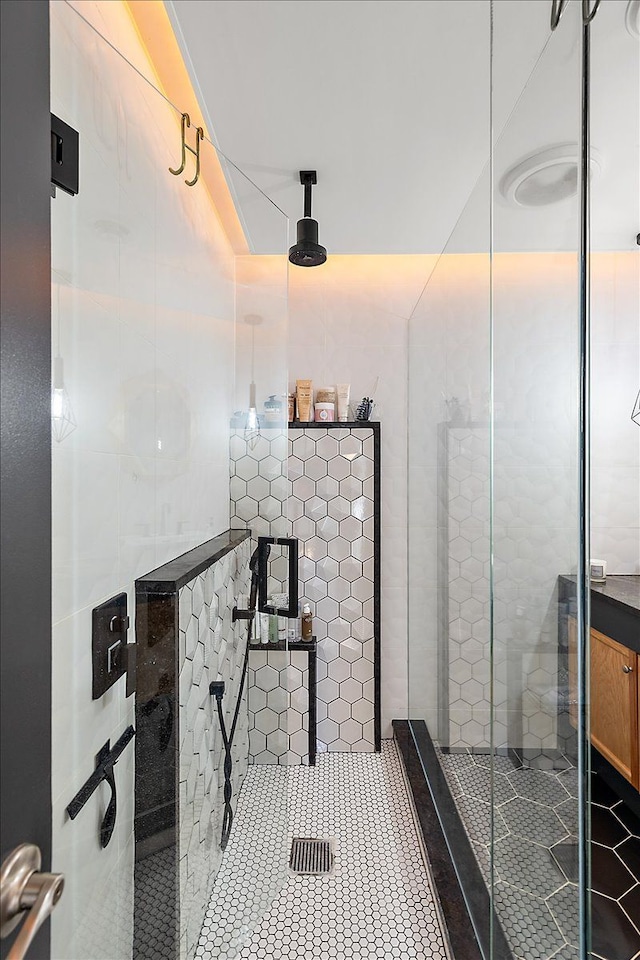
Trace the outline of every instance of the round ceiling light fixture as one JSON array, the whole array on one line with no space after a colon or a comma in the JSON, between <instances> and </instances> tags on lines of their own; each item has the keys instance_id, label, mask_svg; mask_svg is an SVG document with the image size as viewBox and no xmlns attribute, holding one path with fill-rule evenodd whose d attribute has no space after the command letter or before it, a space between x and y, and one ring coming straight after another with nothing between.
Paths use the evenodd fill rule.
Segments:
<instances>
[{"instance_id":1,"label":"round ceiling light fixture","mask_svg":"<svg viewBox=\"0 0 640 960\"><path fill-rule=\"evenodd\" d=\"M540 207L549 205L574 197L578 193L579 170L579 151L576 143L564 143L533 153L510 168L503 176L499 185L500 193L510 204L525 207ZM592 148L590 163L590 176L592 180L600 170L600 161Z\"/></svg>"}]
</instances>

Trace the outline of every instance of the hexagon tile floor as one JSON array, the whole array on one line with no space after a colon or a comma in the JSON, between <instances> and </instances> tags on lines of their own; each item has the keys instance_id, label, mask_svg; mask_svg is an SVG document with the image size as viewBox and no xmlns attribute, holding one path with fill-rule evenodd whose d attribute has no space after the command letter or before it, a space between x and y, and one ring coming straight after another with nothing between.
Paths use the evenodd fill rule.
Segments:
<instances>
[{"instance_id":1,"label":"hexagon tile floor","mask_svg":"<svg viewBox=\"0 0 640 960\"><path fill-rule=\"evenodd\" d=\"M496 799L494 826L495 909L515 960L571 960L577 956L578 924L577 851L577 771L566 758L558 771L518 767L508 757L496 756L492 783ZM591 838L593 956L605 960L640 960L640 821L599 776L592 774ZM437 751L454 799L488 886L491 821L489 756L464 752L446 753Z\"/></svg>"},{"instance_id":2,"label":"hexagon tile floor","mask_svg":"<svg viewBox=\"0 0 640 960\"><path fill-rule=\"evenodd\" d=\"M446 960L446 952L430 880L422 857L400 759L393 741L383 741L382 754L321 754L316 767L251 766L239 799L236 820L209 905L196 955L199 960L422 960ZM288 876L287 863L292 836L335 837L335 872L324 877Z\"/></svg>"}]
</instances>

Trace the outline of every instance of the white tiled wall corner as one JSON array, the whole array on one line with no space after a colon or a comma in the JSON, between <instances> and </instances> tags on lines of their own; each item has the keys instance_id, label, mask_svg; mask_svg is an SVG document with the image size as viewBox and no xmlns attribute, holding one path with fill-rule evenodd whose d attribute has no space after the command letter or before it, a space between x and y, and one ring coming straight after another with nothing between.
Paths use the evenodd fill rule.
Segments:
<instances>
[{"instance_id":1,"label":"white tiled wall corner","mask_svg":"<svg viewBox=\"0 0 640 960\"><path fill-rule=\"evenodd\" d=\"M555 738L556 648L555 584L558 573L574 571L577 558L576 378L577 374L575 268L571 255L529 255L499 257L494 264L496 287L493 324L496 404L495 468L496 653L518 650L522 687L509 693L523 721L523 737L527 746L549 746ZM434 683L438 629L437 568L430 564L423 545L437 534L437 493L428 471L439 455L435 424L450 417L443 398L458 397L466 417L484 419L489 386L487 278L483 259L443 257L410 323L410 378L430 400L429 417L409 420L409 509L410 706L412 715L425 717L433 729L438 730L437 687ZM640 554L638 475L640 459L640 432L629 417L640 382L638 339L638 255L595 253L592 258L593 297L591 555L608 559L610 573L637 573ZM471 511L473 498L464 497ZM450 522L463 519L451 513Z\"/></svg>"},{"instance_id":2,"label":"white tiled wall corner","mask_svg":"<svg viewBox=\"0 0 640 960\"><path fill-rule=\"evenodd\" d=\"M374 650L374 479L375 463L373 429L305 429L289 428L290 451L288 476L292 483L291 509L293 535L299 537L301 544L299 575L302 604L308 601L314 614L314 633L318 639L318 704L322 715L318 723L319 746L330 751L365 751L374 749Z\"/></svg>"},{"instance_id":3,"label":"white tiled wall corner","mask_svg":"<svg viewBox=\"0 0 640 960\"><path fill-rule=\"evenodd\" d=\"M527 719L541 713L551 719L556 706L540 695L539 653L550 648L553 659L546 686L555 690L557 658L555 587L558 574L574 570L576 555L576 467L573 455L575 436L575 312L571 295L575 266L570 255L505 257L494 262L495 295L493 328L496 416L494 447L495 619L494 664L498 708L506 696L506 657L519 658L510 676L519 675L519 683L509 682L509 703L527 712L523 732L526 746L550 745L545 722ZM478 656L488 640L487 579L488 542L485 534L488 458L476 465L466 445L478 430L470 429L459 441L443 503L449 528L447 570L440 570L423 555L422 539L438 538L438 476L429 482L429 464L444 463L436 425L451 420L487 423L489 387L487 258L444 255L410 323L410 382L421 392L425 365L433 372L425 386L432 402L427 418L409 423L410 545L410 707L413 716L424 716L436 732L462 746L486 746L488 716L486 657ZM449 588L449 641L459 653L451 660L449 681L450 715L440 708L437 675L439 634L445 627L437 593L444 577ZM503 726L508 711L498 709L496 716Z\"/></svg>"},{"instance_id":4,"label":"white tiled wall corner","mask_svg":"<svg viewBox=\"0 0 640 960\"><path fill-rule=\"evenodd\" d=\"M307 431L297 428L287 431L267 430L252 444L237 430L231 440L231 523L250 525L254 535L292 534L300 540L299 577L302 601L310 601L314 615L314 633L318 639L318 742L321 749L345 751L374 749L373 662L374 528L374 445L372 429L335 429ZM295 704L305 696L295 663L287 664L288 653L254 651L251 656L249 693L251 757L257 762L287 764L306 761L305 718ZM396 613L404 609L404 602L396 604ZM395 690L391 676L388 689Z\"/></svg>"},{"instance_id":5,"label":"white tiled wall corner","mask_svg":"<svg viewBox=\"0 0 640 960\"><path fill-rule=\"evenodd\" d=\"M315 388L350 382L352 403L366 395L370 395L378 378L376 419L381 420L381 581L382 593L381 665L382 683L382 737L392 736L391 721L407 717L407 603L391 590L399 589L406 579L407 523L407 352L408 320L436 258L430 257L337 257L331 258L321 271L290 271L290 316L288 359L290 385L298 378L312 378ZM410 411L411 417L422 417L421 408Z\"/></svg>"},{"instance_id":6,"label":"white tiled wall corner","mask_svg":"<svg viewBox=\"0 0 640 960\"><path fill-rule=\"evenodd\" d=\"M232 405L234 354L234 258L213 206L167 171L178 133L175 118L165 101L67 4L51 4L52 110L81 132L80 193L73 198L60 191L52 202L52 302L53 352L63 356L65 381L77 423L75 431L53 449L53 861L66 874L66 891L52 921L52 956L67 960L113 956L113 938L89 938L94 917L105 916L107 927L119 940L118 955L129 956L132 864L133 746L129 746L115 769L120 810L113 839L104 851L98 845L98 814L107 797L102 787L73 823L64 808L94 769L95 755L108 738L114 742L133 719L133 698L125 699L123 679L96 702L91 699L91 608L122 590L127 592L132 624L135 616L134 579L228 527L228 426ZM80 12L146 74L152 76L144 48L122 3L77 2Z\"/></svg>"}]
</instances>

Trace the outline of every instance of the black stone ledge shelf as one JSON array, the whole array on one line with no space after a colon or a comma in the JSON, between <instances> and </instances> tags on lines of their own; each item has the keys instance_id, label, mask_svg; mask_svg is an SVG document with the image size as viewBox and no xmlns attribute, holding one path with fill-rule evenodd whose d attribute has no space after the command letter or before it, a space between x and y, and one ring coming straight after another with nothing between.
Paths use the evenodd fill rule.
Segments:
<instances>
[{"instance_id":1,"label":"black stone ledge shelf","mask_svg":"<svg viewBox=\"0 0 640 960\"><path fill-rule=\"evenodd\" d=\"M135 584L137 593L174 593L201 573L233 550L252 535L249 528L238 529L231 528L220 535L201 544L136 580Z\"/></svg>"},{"instance_id":2,"label":"black stone ledge shelf","mask_svg":"<svg viewBox=\"0 0 640 960\"><path fill-rule=\"evenodd\" d=\"M380 429L380 421L372 421L328 421L324 422L320 421L295 421L288 424L288 430L301 429L371 429L378 433Z\"/></svg>"},{"instance_id":3,"label":"black stone ledge shelf","mask_svg":"<svg viewBox=\"0 0 640 960\"><path fill-rule=\"evenodd\" d=\"M263 433L271 431L283 433L287 430L298 429L351 429L366 428L373 429L379 432L381 422L376 420L362 421L299 421L297 420L286 424L282 423L260 423L260 432ZM232 429L237 430L241 429L244 430L245 421L239 422L232 421L230 425Z\"/></svg>"}]
</instances>

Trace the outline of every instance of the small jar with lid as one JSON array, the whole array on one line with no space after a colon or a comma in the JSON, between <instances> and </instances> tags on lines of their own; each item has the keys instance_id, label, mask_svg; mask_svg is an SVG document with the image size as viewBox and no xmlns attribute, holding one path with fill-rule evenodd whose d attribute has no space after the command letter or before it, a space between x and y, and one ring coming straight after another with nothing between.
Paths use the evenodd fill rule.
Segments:
<instances>
[{"instance_id":1,"label":"small jar with lid","mask_svg":"<svg viewBox=\"0 0 640 960\"><path fill-rule=\"evenodd\" d=\"M264 403L264 409L265 421L269 423L277 423L282 421L283 407L283 402L281 398L275 395L271 395Z\"/></svg>"},{"instance_id":2,"label":"small jar with lid","mask_svg":"<svg viewBox=\"0 0 640 960\"><path fill-rule=\"evenodd\" d=\"M331 422L335 421L335 390L328 388L319 388L316 393L315 410L315 422Z\"/></svg>"}]
</instances>

